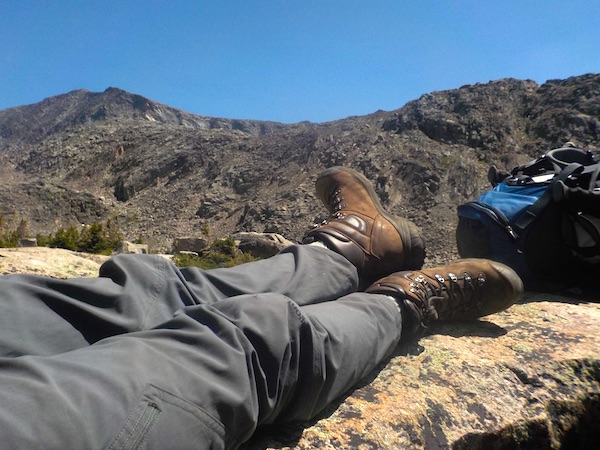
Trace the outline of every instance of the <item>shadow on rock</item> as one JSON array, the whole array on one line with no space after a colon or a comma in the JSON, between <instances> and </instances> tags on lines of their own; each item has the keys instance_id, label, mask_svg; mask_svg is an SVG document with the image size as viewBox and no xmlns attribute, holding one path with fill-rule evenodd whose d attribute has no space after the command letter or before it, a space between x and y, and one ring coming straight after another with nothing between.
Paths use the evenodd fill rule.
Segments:
<instances>
[{"instance_id":1,"label":"shadow on rock","mask_svg":"<svg viewBox=\"0 0 600 450\"><path fill-rule=\"evenodd\" d=\"M600 395L592 393L589 397L581 396L572 401L556 400L550 401L546 407L548 419L537 418L512 424L494 432L474 433L468 433L456 441L451 450L480 450L495 449L499 450L526 449L585 449L600 448L600 431L597 424L600 419Z\"/></svg>"},{"instance_id":2,"label":"shadow on rock","mask_svg":"<svg viewBox=\"0 0 600 450\"><path fill-rule=\"evenodd\" d=\"M436 323L428 329L427 335L431 335L435 334L449 336L457 338L467 336L484 337L495 338L506 334L507 330L491 322L484 320L477 320L475 321L470 321L446 323Z\"/></svg>"},{"instance_id":3,"label":"shadow on rock","mask_svg":"<svg viewBox=\"0 0 600 450\"><path fill-rule=\"evenodd\" d=\"M592 303L600 303L600 296L597 290L577 288L570 288L570 289L551 291L529 291L524 293L519 303L523 304L535 302L559 302L571 304Z\"/></svg>"}]
</instances>

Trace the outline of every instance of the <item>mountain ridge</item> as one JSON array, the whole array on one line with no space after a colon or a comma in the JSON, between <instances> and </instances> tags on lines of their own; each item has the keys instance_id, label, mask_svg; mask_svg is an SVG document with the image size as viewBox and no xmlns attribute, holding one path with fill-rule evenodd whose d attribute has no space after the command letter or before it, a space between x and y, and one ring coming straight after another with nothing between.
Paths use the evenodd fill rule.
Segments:
<instances>
[{"instance_id":1,"label":"mountain ridge","mask_svg":"<svg viewBox=\"0 0 600 450\"><path fill-rule=\"evenodd\" d=\"M17 141L31 144L36 143L51 135L91 122L99 122L109 120L124 120L158 122L167 125L177 125L187 128L201 130L214 128L237 129L253 134L266 133L283 125L274 122L228 119L224 119L193 114L114 87L110 87L102 92L92 92L85 89L79 89L47 98L37 103L0 110L0 151L7 146L6 142L12 137L28 136L28 139Z\"/></svg>"},{"instance_id":2,"label":"mountain ridge","mask_svg":"<svg viewBox=\"0 0 600 450\"><path fill-rule=\"evenodd\" d=\"M429 247L428 263L440 262L457 255L454 239L457 205L473 198L489 186L486 175L490 163L509 169L569 140L593 149L600 147L600 74L587 74L540 85L530 80L504 79L425 94L394 111L384 111L321 123L302 122L295 124L204 117L178 110L113 87L99 93L79 90L46 99L36 104L0 111L0 174L4 183L0 188L0 216L16 221L26 218L32 233L53 231L60 226L70 226L111 218L118 222L130 240L143 240L156 250L168 250L173 237L197 234L208 226L213 237L240 231L275 231L297 241L310 224L324 219L325 212L314 195L313 183L318 172L331 165L348 165L366 174L390 213L407 217L423 228Z\"/></svg>"}]
</instances>

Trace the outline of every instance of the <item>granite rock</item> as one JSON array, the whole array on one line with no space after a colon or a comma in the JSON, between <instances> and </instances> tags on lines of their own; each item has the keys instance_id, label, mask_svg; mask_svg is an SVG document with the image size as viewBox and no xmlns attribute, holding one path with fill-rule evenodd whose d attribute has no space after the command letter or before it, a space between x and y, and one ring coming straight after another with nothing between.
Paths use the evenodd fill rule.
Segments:
<instances>
[{"instance_id":1,"label":"granite rock","mask_svg":"<svg viewBox=\"0 0 600 450\"><path fill-rule=\"evenodd\" d=\"M541 293L527 293L522 301L506 311L469 323L438 324L419 340L402 344L395 355L364 383L333 405L315 421L259 430L245 448L337 449L342 448L377 449L507 449L525 448L546 449L573 448L597 448L600 441L600 334L600 304L598 295L575 298Z\"/></svg>"}]
</instances>

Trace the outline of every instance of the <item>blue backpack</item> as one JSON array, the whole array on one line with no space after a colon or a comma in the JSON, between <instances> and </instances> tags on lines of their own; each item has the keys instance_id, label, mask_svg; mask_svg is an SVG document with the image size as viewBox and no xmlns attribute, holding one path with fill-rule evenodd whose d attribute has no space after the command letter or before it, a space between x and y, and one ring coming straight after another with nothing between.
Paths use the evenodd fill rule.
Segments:
<instances>
[{"instance_id":1,"label":"blue backpack","mask_svg":"<svg viewBox=\"0 0 600 450\"><path fill-rule=\"evenodd\" d=\"M600 164L592 152L566 146L548 152L537 159L506 172L501 172L493 165L487 175L493 187L475 200L458 207L458 225L456 234L458 250L461 257L487 258L501 262L513 268L522 278L527 289L543 289L578 286L585 287L593 282L600 274Z\"/></svg>"}]
</instances>

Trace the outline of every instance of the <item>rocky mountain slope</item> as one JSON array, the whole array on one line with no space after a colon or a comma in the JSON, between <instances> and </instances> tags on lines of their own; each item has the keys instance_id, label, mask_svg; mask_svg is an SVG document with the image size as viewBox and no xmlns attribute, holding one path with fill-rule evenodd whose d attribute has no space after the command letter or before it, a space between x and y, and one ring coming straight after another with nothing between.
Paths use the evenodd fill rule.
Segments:
<instances>
[{"instance_id":1,"label":"rocky mountain slope","mask_svg":"<svg viewBox=\"0 0 600 450\"><path fill-rule=\"evenodd\" d=\"M428 265L456 256L454 237L456 206L472 198L488 187L486 173L490 164L511 168L569 140L585 147L600 148L600 74L589 74L539 85L532 81L506 79L427 94L397 110L317 124L311 123L286 124L196 116L115 88L99 93L76 91L47 99L37 104L0 111L0 214L5 222L26 219L32 233L53 231L57 228L113 218L117 220L129 240L143 239L153 250L168 250L174 237L197 234L207 226L214 237L238 231L275 231L293 240L299 240L307 226L324 218L324 209L316 201L312 187L317 173L330 165L347 165L362 171L373 182L385 206L395 214L407 216L424 228L429 248Z\"/></svg>"}]
</instances>

